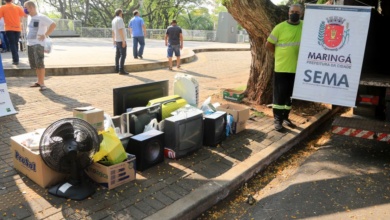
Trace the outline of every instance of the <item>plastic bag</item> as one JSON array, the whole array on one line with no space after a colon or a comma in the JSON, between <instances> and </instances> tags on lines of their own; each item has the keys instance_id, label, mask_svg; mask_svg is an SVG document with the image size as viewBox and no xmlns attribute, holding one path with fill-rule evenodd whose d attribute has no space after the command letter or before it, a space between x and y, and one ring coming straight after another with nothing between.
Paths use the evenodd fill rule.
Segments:
<instances>
[{"instance_id":1,"label":"plastic bag","mask_svg":"<svg viewBox=\"0 0 390 220\"><path fill-rule=\"evenodd\" d=\"M44 43L44 53L51 53L52 49L52 41L50 37L46 37L48 38L45 38Z\"/></svg>"},{"instance_id":2,"label":"plastic bag","mask_svg":"<svg viewBox=\"0 0 390 220\"><path fill-rule=\"evenodd\" d=\"M145 125L144 133L145 132L151 130L158 130L158 125L157 118L156 120L155 118L151 120L149 124Z\"/></svg>"},{"instance_id":3,"label":"plastic bag","mask_svg":"<svg viewBox=\"0 0 390 220\"><path fill-rule=\"evenodd\" d=\"M226 135L227 137L231 135L229 134L233 134L233 130L232 128L234 120L233 116L230 114L227 115L226 131Z\"/></svg>"},{"instance_id":4,"label":"plastic bag","mask_svg":"<svg viewBox=\"0 0 390 220\"><path fill-rule=\"evenodd\" d=\"M204 115L206 115L211 114L215 112L215 108L214 110L213 107L211 103L211 96L209 96L203 103L200 109L202 110Z\"/></svg>"},{"instance_id":5,"label":"plastic bag","mask_svg":"<svg viewBox=\"0 0 390 220\"><path fill-rule=\"evenodd\" d=\"M114 128L110 127L109 126L108 130L98 132L103 136L103 140L100 144L100 148L99 150L93 157L94 162L99 162L105 165L112 165L120 163L127 159L127 155L122 143L116 134Z\"/></svg>"},{"instance_id":6,"label":"plastic bag","mask_svg":"<svg viewBox=\"0 0 390 220\"><path fill-rule=\"evenodd\" d=\"M104 130L107 130L111 127L115 129L115 127L110 115L109 115L105 113L104 114Z\"/></svg>"}]
</instances>

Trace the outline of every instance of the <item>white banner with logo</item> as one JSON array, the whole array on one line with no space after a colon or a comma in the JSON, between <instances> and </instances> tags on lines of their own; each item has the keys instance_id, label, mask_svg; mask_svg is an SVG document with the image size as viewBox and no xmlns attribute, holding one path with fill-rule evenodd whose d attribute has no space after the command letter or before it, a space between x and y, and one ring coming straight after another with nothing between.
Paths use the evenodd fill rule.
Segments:
<instances>
[{"instance_id":1,"label":"white banner with logo","mask_svg":"<svg viewBox=\"0 0 390 220\"><path fill-rule=\"evenodd\" d=\"M293 94L293 98L310 101L351 107L355 106L366 42L370 19L371 7L361 6L350 6L307 4L305 11L305 16L299 54L298 63L295 79Z\"/></svg>"},{"instance_id":2,"label":"white banner with logo","mask_svg":"<svg viewBox=\"0 0 390 220\"><path fill-rule=\"evenodd\" d=\"M0 117L12 114L16 114L17 113L14 108L10 99L9 95L5 78L4 70L3 68L1 56L0 57Z\"/></svg>"}]
</instances>

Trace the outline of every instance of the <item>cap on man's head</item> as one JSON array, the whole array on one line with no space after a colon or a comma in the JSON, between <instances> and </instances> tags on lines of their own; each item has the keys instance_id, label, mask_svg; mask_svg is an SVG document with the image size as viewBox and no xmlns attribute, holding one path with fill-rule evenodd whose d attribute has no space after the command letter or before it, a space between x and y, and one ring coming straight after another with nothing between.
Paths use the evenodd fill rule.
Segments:
<instances>
[{"instance_id":1,"label":"cap on man's head","mask_svg":"<svg viewBox=\"0 0 390 220\"><path fill-rule=\"evenodd\" d=\"M176 24L177 22L174 18L171 22L171 24Z\"/></svg>"}]
</instances>

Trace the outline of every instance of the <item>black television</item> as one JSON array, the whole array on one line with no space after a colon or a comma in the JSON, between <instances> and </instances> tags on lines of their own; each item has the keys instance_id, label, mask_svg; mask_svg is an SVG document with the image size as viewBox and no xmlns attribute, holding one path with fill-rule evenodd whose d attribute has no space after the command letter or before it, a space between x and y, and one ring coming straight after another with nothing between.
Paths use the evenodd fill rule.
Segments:
<instances>
[{"instance_id":1,"label":"black television","mask_svg":"<svg viewBox=\"0 0 390 220\"><path fill-rule=\"evenodd\" d=\"M180 158L189 154L201 148L203 141L203 116L202 112L196 111L188 111L190 112L181 113L174 116L169 117L165 119L161 122L162 126L159 128L165 133L165 144L164 155L169 158L176 159Z\"/></svg>"},{"instance_id":2,"label":"black television","mask_svg":"<svg viewBox=\"0 0 390 220\"><path fill-rule=\"evenodd\" d=\"M150 100L166 96L168 96L169 92L169 80L162 80L164 81L159 81L141 84L123 87L113 88L113 110L114 116L120 115L123 113L127 112L127 109L137 107L142 107L147 105Z\"/></svg>"},{"instance_id":3,"label":"black television","mask_svg":"<svg viewBox=\"0 0 390 220\"><path fill-rule=\"evenodd\" d=\"M213 113L208 115L204 115L204 125L203 144L204 146L215 147L219 144L223 142L222 141L226 139L226 129L227 117L227 113L222 111L217 111Z\"/></svg>"}]
</instances>

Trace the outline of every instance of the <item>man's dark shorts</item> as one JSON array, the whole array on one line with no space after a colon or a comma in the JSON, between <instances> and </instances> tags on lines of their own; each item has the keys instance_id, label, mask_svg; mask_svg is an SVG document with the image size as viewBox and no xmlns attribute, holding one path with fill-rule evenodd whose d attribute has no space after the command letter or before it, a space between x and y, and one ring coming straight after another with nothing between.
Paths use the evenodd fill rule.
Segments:
<instances>
[{"instance_id":1,"label":"man's dark shorts","mask_svg":"<svg viewBox=\"0 0 390 220\"><path fill-rule=\"evenodd\" d=\"M29 62L31 69L38 69L45 68L44 61L44 47L40 45L31 45L33 46L28 46L28 56Z\"/></svg>"},{"instance_id":2,"label":"man's dark shorts","mask_svg":"<svg viewBox=\"0 0 390 220\"><path fill-rule=\"evenodd\" d=\"M173 53L174 53L176 57L180 57L180 44L176 45L169 45L171 44L168 45L167 54L168 59L169 57L173 57Z\"/></svg>"}]
</instances>

